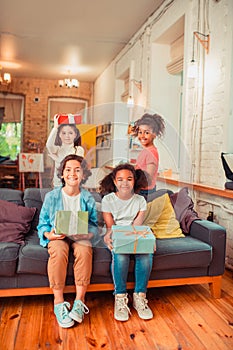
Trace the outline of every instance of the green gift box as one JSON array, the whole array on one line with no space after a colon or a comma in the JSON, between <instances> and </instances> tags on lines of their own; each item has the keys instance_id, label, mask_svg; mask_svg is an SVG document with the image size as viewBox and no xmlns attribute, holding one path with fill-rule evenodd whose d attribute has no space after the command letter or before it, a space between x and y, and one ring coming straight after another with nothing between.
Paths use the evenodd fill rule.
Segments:
<instances>
[{"instance_id":1,"label":"green gift box","mask_svg":"<svg viewBox=\"0 0 233 350\"><path fill-rule=\"evenodd\" d=\"M145 254L154 252L155 241L155 237L151 229L147 226L139 226L131 225L127 226L113 225L112 228L113 250L115 253L124 254Z\"/></svg>"},{"instance_id":2,"label":"green gift box","mask_svg":"<svg viewBox=\"0 0 233 350\"><path fill-rule=\"evenodd\" d=\"M56 234L74 235L77 234L88 234L88 212L86 211L75 211L77 212L70 211L66 211L62 210L64 211L58 211L56 212L55 221L55 230Z\"/></svg>"}]
</instances>

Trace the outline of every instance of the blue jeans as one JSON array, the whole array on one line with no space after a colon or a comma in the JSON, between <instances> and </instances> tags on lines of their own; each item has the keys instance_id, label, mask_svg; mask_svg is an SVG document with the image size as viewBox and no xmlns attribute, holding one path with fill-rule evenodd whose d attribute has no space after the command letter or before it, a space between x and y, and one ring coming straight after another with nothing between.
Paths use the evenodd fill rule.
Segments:
<instances>
[{"instance_id":1,"label":"blue jeans","mask_svg":"<svg viewBox=\"0 0 233 350\"><path fill-rule=\"evenodd\" d=\"M130 260L130 254L115 254L112 250L112 273L115 289L113 294L122 294L127 292L126 287L129 266ZM134 254L134 265L135 281L135 285L134 292L139 293L139 292L146 293L147 289L147 286L151 271L153 262L153 254Z\"/></svg>"}]
</instances>

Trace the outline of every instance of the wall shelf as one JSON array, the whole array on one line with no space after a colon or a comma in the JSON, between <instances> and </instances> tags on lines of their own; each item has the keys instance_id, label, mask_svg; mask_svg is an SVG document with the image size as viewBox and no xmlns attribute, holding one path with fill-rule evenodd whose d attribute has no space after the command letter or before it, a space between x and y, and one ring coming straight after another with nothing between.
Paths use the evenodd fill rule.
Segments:
<instances>
[{"instance_id":1,"label":"wall shelf","mask_svg":"<svg viewBox=\"0 0 233 350\"><path fill-rule=\"evenodd\" d=\"M168 184L174 185L180 188L183 187L187 187L199 192L207 193L221 197L225 198L229 198L232 199L233 197L233 191L225 189L210 186L198 183L192 183L186 182L171 178L172 177L166 177L158 175L157 180L158 182L162 182Z\"/></svg>"}]
</instances>

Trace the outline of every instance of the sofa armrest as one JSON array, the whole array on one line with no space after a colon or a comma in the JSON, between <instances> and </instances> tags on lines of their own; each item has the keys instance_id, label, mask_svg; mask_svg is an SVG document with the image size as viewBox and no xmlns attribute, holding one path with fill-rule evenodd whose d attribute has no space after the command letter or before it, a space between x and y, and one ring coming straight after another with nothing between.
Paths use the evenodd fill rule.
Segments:
<instances>
[{"instance_id":1,"label":"sofa armrest","mask_svg":"<svg viewBox=\"0 0 233 350\"><path fill-rule=\"evenodd\" d=\"M195 220L192 224L190 230L190 235L195 238L209 244L212 248L212 259L211 263L209 267L209 276L215 276L221 275L224 273L225 265L226 241L226 231L224 227L217 224L213 222L205 220Z\"/></svg>"}]
</instances>

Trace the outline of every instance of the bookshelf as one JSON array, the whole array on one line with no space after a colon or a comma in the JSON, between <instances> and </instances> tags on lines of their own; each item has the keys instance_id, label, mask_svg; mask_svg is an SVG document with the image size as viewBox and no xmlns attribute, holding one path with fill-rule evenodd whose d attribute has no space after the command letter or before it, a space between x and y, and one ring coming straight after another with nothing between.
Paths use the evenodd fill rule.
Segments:
<instances>
[{"instance_id":1,"label":"bookshelf","mask_svg":"<svg viewBox=\"0 0 233 350\"><path fill-rule=\"evenodd\" d=\"M111 148L112 130L112 126L111 122L106 123L102 124L101 124L96 127L96 149L98 150L109 149Z\"/></svg>"},{"instance_id":2,"label":"bookshelf","mask_svg":"<svg viewBox=\"0 0 233 350\"><path fill-rule=\"evenodd\" d=\"M129 162L134 165L136 164L136 160L139 152L143 149L140 143L136 137L130 135L129 138Z\"/></svg>"}]
</instances>

